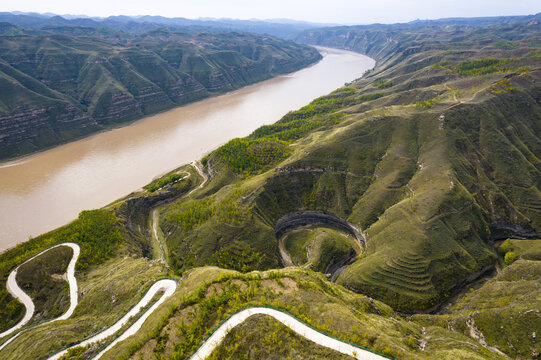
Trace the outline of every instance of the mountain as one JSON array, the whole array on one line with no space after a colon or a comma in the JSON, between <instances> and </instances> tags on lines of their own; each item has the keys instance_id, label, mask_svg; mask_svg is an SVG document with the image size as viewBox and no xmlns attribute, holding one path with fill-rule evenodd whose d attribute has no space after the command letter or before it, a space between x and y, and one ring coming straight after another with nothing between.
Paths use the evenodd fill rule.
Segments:
<instances>
[{"instance_id":1,"label":"mountain","mask_svg":"<svg viewBox=\"0 0 541 360\"><path fill-rule=\"evenodd\" d=\"M508 238L536 238L541 230L540 151L539 37L541 25L529 23L483 28L412 28L408 31L398 31L395 26L384 26L311 30L297 38L312 44L352 49L374 56L379 66L363 78L286 116L275 124L258 129L249 138L233 140L204 159L212 178L203 197L190 202L180 201L167 206L162 214L161 227L169 234L167 239L172 265L178 271L209 264L233 247L264 254L257 268L275 268L286 262L270 239L284 241L286 249L303 253L314 237L329 236L320 246L327 260L318 259L313 250L308 261L321 270L332 273L337 282L352 290L372 296L403 312L428 312L436 310L446 298L470 281L493 269L497 258L491 245L493 241ZM304 221L330 224L358 238L355 243L335 236L300 233L293 239L282 239L281 223L294 215L292 222L302 223L302 213L309 210L333 215L331 219L308 212Z\"/></svg>"},{"instance_id":2,"label":"mountain","mask_svg":"<svg viewBox=\"0 0 541 360\"><path fill-rule=\"evenodd\" d=\"M320 55L315 49L272 37L234 33L204 34L182 34L159 30L137 36L100 28L65 27L56 26L54 35L30 35L0 36L0 159L23 155L64 142L116 125L164 110L237 88L281 74L297 70L320 59ZM16 34L22 31L18 26L0 24L4 33Z\"/></svg>"},{"instance_id":3,"label":"mountain","mask_svg":"<svg viewBox=\"0 0 541 360\"><path fill-rule=\"evenodd\" d=\"M15 359L39 358L73 344L110 326L136 304L158 277L169 275L179 283L175 292L148 319L134 335L105 352L102 359L188 359L226 319L248 307L263 306L286 312L321 333L357 345L359 353L344 354L316 345L267 316L255 315L227 332L223 343L212 352L209 358L358 358L364 348L392 359L538 359L541 353L539 341L541 294L541 137L541 24L531 19L522 22L473 26L459 21L453 24L403 24L326 28L306 31L296 38L310 44L348 48L375 57L377 66L363 76L244 138L234 139L202 158L201 165L184 165L103 209L84 212L72 223L0 254L0 275L4 280L16 266L48 247L69 240L82 246L77 273L82 297L74 316L67 321L31 327L1 350ZM60 267L45 257L29 262L20 280L30 292L40 294L40 319L45 320L67 297L67 290L56 292L57 284L40 285L39 277ZM11 327L23 316L24 310L5 290L0 290L1 331ZM71 349L66 359L91 358L110 342Z\"/></svg>"},{"instance_id":4,"label":"mountain","mask_svg":"<svg viewBox=\"0 0 541 360\"><path fill-rule=\"evenodd\" d=\"M281 37L291 37L295 34L305 30L325 26L321 24L280 19L261 20L213 19L215 18L189 19L180 17L170 18L159 16L110 16L106 18L63 15L10 12L2 12L0 16L0 22L8 22L25 28L40 29L45 27L66 26L78 26L94 28L105 28L139 34L161 28L165 28L177 32L193 32L197 29L199 31L222 32L227 31L246 32L271 35Z\"/></svg>"}]
</instances>

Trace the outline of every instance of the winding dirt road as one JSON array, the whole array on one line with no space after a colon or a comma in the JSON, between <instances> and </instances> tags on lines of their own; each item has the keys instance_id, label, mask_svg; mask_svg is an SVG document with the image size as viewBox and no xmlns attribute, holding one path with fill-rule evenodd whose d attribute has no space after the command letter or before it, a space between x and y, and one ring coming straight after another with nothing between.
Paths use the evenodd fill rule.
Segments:
<instances>
[{"instance_id":1,"label":"winding dirt road","mask_svg":"<svg viewBox=\"0 0 541 360\"><path fill-rule=\"evenodd\" d=\"M220 344L227 335L231 329L245 321L253 315L262 314L270 316L279 321L299 335L317 344L334 350L353 357L357 359L368 360L375 360L388 359L387 357L368 351L331 337L320 332L306 325L288 314L274 309L263 307L255 307L245 309L233 315L215 331L189 360L203 360L210 355L215 348Z\"/></svg>"},{"instance_id":2,"label":"winding dirt road","mask_svg":"<svg viewBox=\"0 0 541 360\"><path fill-rule=\"evenodd\" d=\"M75 272L75 265L80 253L80 246L74 243L62 243L43 251L27 260L21 264L14 270L9 275L7 283L7 288L10 294L24 305L26 309L23 319L13 327L0 334L0 338L7 336L20 329L29 322L33 316L35 309L33 301L19 286L16 281L17 270L23 265L36 258L46 252L54 248L62 246L66 246L73 249L73 255L66 272L70 290L70 305L67 311L59 317L42 324L46 324L67 319L73 314L78 302L78 291L77 282L74 274ZM19 332L0 346L0 350L1 350L21 333Z\"/></svg>"},{"instance_id":3,"label":"winding dirt road","mask_svg":"<svg viewBox=\"0 0 541 360\"><path fill-rule=\"evenodd\" d=\"M104 349L97 354L93 359L98 359L111 348L119 342L136 333L141 327L146 319L169 297L175 292L177 285L176 281L169 279L163 279L154 283L145 295L132 309L113 325L100 333L73 346L53 355L47 359L52 360L59 359L70 349L76 347L85 346L103 340L119 331L132 317L138 315L142 309L148 304L159 291L164 291L164 294L133 324L120 336L116 339Z\"/></svg>"},{"instance_id":4,"label":"winding dirt road","mask_svg":"<svg viewBox=\"0 0 541 360\"><path fill-rule=\"evenodd\" d=\"M353 357L357 359L370 360L388 359L386 357L355 346L322 333L301 322L292 316L284 312L266 307L253 307L242 310L233 315L212 334L190 358L190 360L202 360L209 356L212 352L223 340L232 328L240 324L253 315L260 314L271 316L298 334L315 343ZM114 324L100 333L70 347L50 356L47 360L55 360L61 358L70 348L82 347L105 339L117 333L135 316L141 316L113 341L92 358L97 360L118 343L138 332L148 317L168 298L176 291L177 281L170 279L163 279L154 283L143 297L133 308ZM17 325L4 332L0 336L6 336L22 328L32 318L35 308L31 299L18 285L16 281L16 274L20 266L32 260L52 248L50 248L25 261L10 274L7 285L9 292L26 306L25 316ZM68 319L73 313L78 302L77 287L77 282L74 275L76 262L80 253L80 247L73 243L64 243L56 246L67 246L72 248L74 253L67 270L68 281L70 286L70 307L63 315L46 323ZM147 306L154 297L163 290L162 296L147 310L140 314L143 308ZM202 187L207 180L201 169L195 165L194 166L205 180L192 192ZM20 331L0 346L0 351L21 333Z\"/></svg>"},{"instance_id":5,"label":"winding dirt road","mask_svg":"<svg viewBox=\"0 0 541 360\"><path fill-rule=\"evenodd\" d=\"M152 235L155 241L159 244L160 250L160 262L163 264L168 266L166 259L166 256L164 246L165 246L161 240L159 236L158 230L159 224L159 208L157 207L152 210L151 214L152 220Z\"/></svg>"},{"instance_id":6,"label":"winding dirt road","mask_svg":"<svg viewBox=\"0 0 541 360\"><path fill-rule=\"evenodd\" d=\"M159 212L160 208L159 206L152 209L151 214L152 237L153 237L155 242L157 242L160 248L160 262L165 265L169 267L168 261L166 253L166 244L160 238L158 231L159 225ZM202 182L196 187L185 195L189 195L196 191L200 189L205 185L208 180L207 176L204 172L200 163L196 161L192 161L191 165L198 173L202 177ZM191 175L187 172L187 176L181 179L185 179Z\"/></svg>"}]
</instances>

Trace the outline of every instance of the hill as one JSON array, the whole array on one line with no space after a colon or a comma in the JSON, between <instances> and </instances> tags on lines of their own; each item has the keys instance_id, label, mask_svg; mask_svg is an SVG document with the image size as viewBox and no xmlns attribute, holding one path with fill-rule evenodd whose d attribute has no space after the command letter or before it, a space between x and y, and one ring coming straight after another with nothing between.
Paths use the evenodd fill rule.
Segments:
<instances>
[{"instance_id":1,"label":"hill","mask_svg":"<svg viewBox=\"0 0 541 360\"><path fill-rule=\"evenodd\" d=\"M182 34L159 30L138 36L107 30L72 27L56 27L55 32L65 34L0 36L0 160L30 153L164 110L228 91L281 74L297 70L320 59L319 53L310 47L266 36L231 33L209 34ZM3 26L5 32L16 33L19 29L15 27Z\"/></svg>"},{"instance_id":2,"label":"hill","mask_svg":"<svg viewBox=\"0 0 541 360\"><path fill-rule=\"evenodd\" d=\"M182 200L165 207L160 217L174 267L178 271L213 263L238 251L262 254L254 268L263 269L279 267L283 261L274 241L278 222L288 214L310 210L331 214L357 229L362 252L336 239L328 250L342 255L343 265L333 275L343 286L384 301L401 312L435 311L446 298L469 282L494 268L496 257L491 243L508 237L537 238L541 226L539 90L539 24L460 30L434 32L423 27L402 33L375 31L371 33L350 31L351 42L379 59L379 66L367 76L286 116L276 124L259 128L249 138L233 140L204 159L212 177L203 194L188 202ZM320 40L317 44L334 45L345 39L331 28L328 40ZM319 218L298 225L326 226L327 220ZM324 269L330 264L318 264Z\"/></svg>"},{"instance_id":3,"label":"hill","mask_svg":"<svg viewBox=\"0 0 541 360\"><path fill-rule=\"evenodd\" d=\"M29 329L4 349L15 359L34 358L52 353L108 326L128 310L156 276L171 275L178 279L177 291L146 322L139 332L103 355L107 359L188 358L223 320L245 306L271 306L287 312L322 332L396 359L537 359L540 355L539 337L541 196L541 26L534 21L491 26L405 25L356 27L310 31L298 38L311 43L347 47L372 55L379 61L374 71L284 117L276 123L259 128L246 138L234 139L201 159L203 166L185 165L105 208L84 213L73 223L0 254L0 274L4 279L15 266L50 245L69 240L82 245L78 274L84 295L73 318L53 329L49 324ZM269 318L258 315L232 330L211 358L309 358L345 358L341 354L313 345ZM15 324L24 312L4 289L0 293L1 331ZM68 358L91 357L103 344L73 351ZM54 299L43 302L42 314L51 314L63 294L49 294Z\"/></svg>"},{"instance_id":4,"label":"hill","mask_svg":"<svg viewBox=\"0 0 541 360\"><path fill-rule=\"evenodd\" d=\"M36 30L49 30L55 27L82 27L96 29L108 29L136 34L140 34L159 29L165 29L175 32L245 32L269 35L284 38L293 36L300 31L325 26L320 24L282 19L266 20L247 20L206 18L202 19L190 19L179 17L170 18L161 16L110 16L106 18L63 15L11 12L0 12L0 22L7 22L24 28Z\"/></svg>"}]
</instances>

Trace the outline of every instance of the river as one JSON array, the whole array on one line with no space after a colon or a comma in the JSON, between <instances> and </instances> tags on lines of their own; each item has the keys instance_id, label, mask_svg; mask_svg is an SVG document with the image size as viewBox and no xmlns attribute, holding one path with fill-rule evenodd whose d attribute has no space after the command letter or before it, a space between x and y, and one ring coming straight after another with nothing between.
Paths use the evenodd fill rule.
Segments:
<instances>
[{"instance_id":1,"label":"river","mask_svg":"<svg viewBox=\"0 0 541 360\"><path fill-rule=\"evenodd\" d=\"M261 125L274 123L289 111L297 109L307 104L316 97L321 96L359 77L367 70L374 66L374 59L352 52L326 48L318 48L324 58L316 64L291 74L281 76L222 95L147 117L124 127L104 132L14 161L0 164L0 251L72 221L81 210L99 208L145 185L158 175L201 157L206 153L233 138L246 136Z\"/></svg>"}]
</instances>

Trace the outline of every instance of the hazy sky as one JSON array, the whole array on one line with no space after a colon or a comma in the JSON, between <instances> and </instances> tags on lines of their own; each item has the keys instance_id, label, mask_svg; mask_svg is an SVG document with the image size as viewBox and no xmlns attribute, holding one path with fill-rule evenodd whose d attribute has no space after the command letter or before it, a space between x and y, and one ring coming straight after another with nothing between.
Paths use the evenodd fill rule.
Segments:
<instances>
[{"instance_id":1,"label":"hazy sky","mask_svg":"<svg viewBox=\"0 0 541 360\"><path fill-rule=\"evenodd\" d=\"M30 0L5 0L0 7L0 11L18 11L51 12L59 14L84 14L92 16L127 15L160 15L168 17L184 17L188 18L209 17L225 17L241 19L258 18L258 19L285 18L318 22L356 24L380 22L387 23L408 21L418 19L433 19L447 17L463 17L535 14L541 12L541 0L370 0L209 0Z\"/></svg>"}]
</instances>

